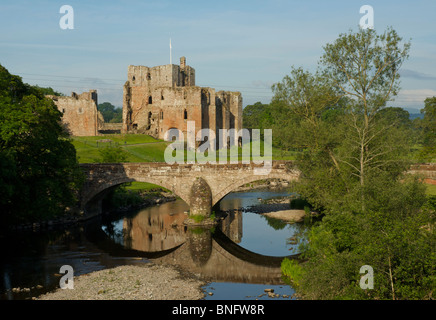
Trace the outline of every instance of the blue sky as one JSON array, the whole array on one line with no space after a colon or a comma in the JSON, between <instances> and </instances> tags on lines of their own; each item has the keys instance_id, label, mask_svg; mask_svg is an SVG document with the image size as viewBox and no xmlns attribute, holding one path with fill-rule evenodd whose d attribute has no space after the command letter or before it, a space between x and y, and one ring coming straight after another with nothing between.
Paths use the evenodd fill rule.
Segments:
<instances>
[{"instance_id":1,"label":"blue sky","mask_svg":"<svg viewBox=\"0 0 436 320\"><path fill-rule=\"evenodd\" d=\"M325 44L332 42L342 33L357 29L361 16L359 10L362 5L371 5L374 10L375 29L381 33L390 25L406 40L411 39L412 45L409 59L402 67L401 92L392 105L413 109L421 109L425 98L436 94L436 0L401 1L385 0L373 2L348 0L312 1L188 1L115 1L49 0L17 1L1 0L0 5L0 63L12 73L22 76L25 82L51 87L68 95L73 91L80 92L97 89L100 102L108 101L117 106L122 106L122 87L127 78L127 65L143 65L151 67L170 63L169 39L172 39L172 62L178 65L180 56L186 56L188 64L196 69L196 84L222 90L241 91L244 106L259 101L268 103L272 95L270 86L289 73L291 66L302 67L309 70L315 70ZM62 30L58 22L64 14L58 12L65 3L74 9L74 30Z\"/></svg>"}]
</instances>

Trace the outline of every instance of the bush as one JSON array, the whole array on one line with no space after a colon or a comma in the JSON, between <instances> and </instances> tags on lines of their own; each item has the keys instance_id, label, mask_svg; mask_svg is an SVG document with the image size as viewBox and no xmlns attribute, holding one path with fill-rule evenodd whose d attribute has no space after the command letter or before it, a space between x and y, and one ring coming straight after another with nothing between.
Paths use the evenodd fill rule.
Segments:
<instances>
[{"instance_id":1,"label":"bush","mask_svg":"<svg viewBox=\"0 0 436 320\"><path fill-rule=\"evenodd\" d=\"M294 209L307 210L304 208L308 207L310 211L311 207L311 206L307 201L307 200L300 198L295 198L297 199L292 199L290 203L290 208L292 209Z\"/></svg>"},{"instance_id":2,"label":"bush","mask_svg":"<svg viewBox=\"0 0 436 320\"><path fill-rule=\"evenodd\" d=\"M117 145L113 146L107 146L100 149L99 150L100 157L99 162L104 163L117 163L126 161L127 157L126 153L121 146Z\"/></svg>"},{"instance_id":3,"label":"bush","mask_svg":"<svg viewBox=\"0 0 436 320\"><path fill-rule=\"evenodd\" d=\"M287 258L286 258L282 261L281 266L281 268L282 274L290 280L294 286L294 287L298 287L300 284L301 279L302 279L304 274L304 270L298 262L294 260L291 260Z\"/></svg>"}]
</instances>

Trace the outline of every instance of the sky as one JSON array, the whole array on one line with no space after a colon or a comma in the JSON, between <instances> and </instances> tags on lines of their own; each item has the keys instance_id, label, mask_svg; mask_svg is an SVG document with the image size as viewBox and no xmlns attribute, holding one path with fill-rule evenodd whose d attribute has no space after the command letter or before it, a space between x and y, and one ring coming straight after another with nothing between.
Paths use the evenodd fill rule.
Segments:
<instances>
[{"instance_id":1,"label":"sky","mask_svg":"<svg viewBox=\"0 0 436 320\"><path fill-rule=\"evenodd\" d=\"M315 71L325 45L333 42L340 34L358 30L360 20L364 14L359 13L362 5L371 5L374 11L374 29L381 34L391 25L405 41L411 40L410 58L403 64L401 71L401 92L390 105L403 107L410 112L418 112L424 106L423 99L436 95L436 1L432 0L399 1L381 0L371 2L351 0L307 1L299 0L241 1L147 1L131 0L119 1L49 0L16 1L2 0L0 6L0 63L11 73L21 76L24 82L54 89L67 95L97 89L99 103L110 102L118 107L122 106L123 85L127 79L127 65L142 65L151 67L170 63L170 38L172 43L171 55L173 64L179 64L180 56L185 56L188 64L196 70L196 85L220 90L241 91L244 106L258 102L269 103L272 96L271 85L280 81L290 72L292 66ZM73 10L74 29L62 29L60 25L68 12L60 12L62 5L69 5Z\"/></svg>"}]
</instances>

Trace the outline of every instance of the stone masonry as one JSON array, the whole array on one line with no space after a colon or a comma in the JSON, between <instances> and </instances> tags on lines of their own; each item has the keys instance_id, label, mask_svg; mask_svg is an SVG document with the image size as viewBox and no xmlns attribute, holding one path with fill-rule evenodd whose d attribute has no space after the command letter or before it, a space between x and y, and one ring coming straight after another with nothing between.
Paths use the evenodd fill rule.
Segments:
<instances>
[{"instance_id":1,"label":"stone masonry","mask_svg":"<svg viewBox=\"0 0 436 320\"><path fill-rule=\"evenodd\" d=\"M218 129L229 129L233 128L239 131L242 127L242 97L240 92L216 91L212 88L195 86L195 70L186 64L186 58L182 57L179 65L171 64L153 67L129 65L128 70L128 79L124 85L123 100L123 123L122 132L127 133L144 133L159 139L170 140L167 134L170 129L177 129L181 131L186 139L188 128L187 121L195 121L195 128L196 132L201 129L211 129L218 135Z\"/></svg>"},{"instance_id":2,"label":"stone masonry","mask_svg":"<svg viewBox=\"0 0 436 320\"><path fill-rule=\"evenodd\" d=\"M120 184L133 181L146 182L162 186L175 194L185 201L191 208L190 214L210 215L211 209L219 200L239 186L255 181L265 179L281 179L290 181L299 179L299 172L293 168L293 161L272 161L272 167L266 175L254 175L254 170L263 166L254 163L246 164L180 164L154 163L129 163L107 164L80 164L87 178L81 194L81 209L88 215L98 214L101 209L101 202L107 190Z\"/></svg>"},{"instance_id":3,"label":"stone masonry","mask_svg":"<svg viewBox=\"0 0 436 320\"><path fill-rule=\"evenodd\" d=\"M254 170L262 166L254 163L246 164L180 164L154 163L128 163L106 164L80 164L87 178L81 193L81 209L87 216L99 214L101 210L101 202L107 190L120 184L133 181L146 182L159 185L171 191L185 201L191 208L191 214L209 215L213 206L226 195L239 186L258 180L269 179L280 179L290 181L299 180L300 172L293 161L272 161L272 167L266 175L254 175ZM436 164L416 164L407 173L421 176L426 183L433 183L436 179Z\"/></svg>"},{"instance_id":4,"label":"stone masonry","mask_svg":"<svg viewBox=\"0 0 436 320\"><path fill-rule=\"evenodd\" d=\"M103 127L104 121L102 114L97 109L97 94L96 90L90 90L89 92L85 92L81 94L78 94L74 92L69 96L58 96L48 95L47 97L52 99L58 108L58 109L63 115L63 122L72 136L95 136L99 134L99 129Z\"/></svg>"}]
</instances>

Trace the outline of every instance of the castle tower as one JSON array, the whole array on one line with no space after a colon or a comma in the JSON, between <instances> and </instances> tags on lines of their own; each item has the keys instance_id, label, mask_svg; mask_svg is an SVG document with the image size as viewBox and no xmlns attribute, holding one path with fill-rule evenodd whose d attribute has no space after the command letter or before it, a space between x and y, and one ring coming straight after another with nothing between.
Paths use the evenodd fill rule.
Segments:
<instances>
[{"instance_id":1,"label":"castle tower","mask_svg":"<svg viewBox=\"0 0 436 320\"><path fill-rule=\"evenodd\" d=\"M195 69L186 64L186 57L180 57L180 65L171 64L153 67L128 65L127 81L124 86L123 101L123 133L144 133L159 139L166 139L170 129L179 129L187 138L187 121L195 121L196 131L205 128L210 128L216 132L221 128L242 128L242 98L239 92L223 92L217 95L214 89L198 87L195 83ZM226 102L222 103L218 101L222 95L226 95ZM218 111L217 102L222 106Z\"/></svg>"}]
</instances>

